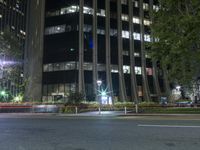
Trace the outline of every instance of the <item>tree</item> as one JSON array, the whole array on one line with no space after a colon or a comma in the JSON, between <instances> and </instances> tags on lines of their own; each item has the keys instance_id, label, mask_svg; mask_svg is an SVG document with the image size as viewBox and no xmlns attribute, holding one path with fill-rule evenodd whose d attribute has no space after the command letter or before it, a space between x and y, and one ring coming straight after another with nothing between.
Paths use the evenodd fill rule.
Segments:
<instances>
[{"instance_id":1,"label":"tree","mask_svg":"<svg viewBox=\"0 0 200 150\"><path fill-rule=\"evenodd\" d=\"M151 55L153 60L159 61L162 67L166 69L170 81L177 82L183 85L188 85L193 79L199 75L200 67L200 27L199 29L200 23L200 0L159 0L159 5L160 3L159 9L152 14L153 18L153 22L151 26L152 35L155 41L150 44L151 50L149 51Z\"/></svg>"},{"instance_id":2,"label":"tree","mask_svg":"<svg viewBox=\"0 0 200 150\"><path fill-rule=\"evenodd\" d=\"M6 28L3 34L0 35L0 78L2 82L12 81L11 82L11 83L18 87L20 86L19 83L19 78L21 73L22 63L22 56L23 52L20 47L22 46L18 43L20 43L16 35L7 28Z\"/></svg>"}]
</instances>

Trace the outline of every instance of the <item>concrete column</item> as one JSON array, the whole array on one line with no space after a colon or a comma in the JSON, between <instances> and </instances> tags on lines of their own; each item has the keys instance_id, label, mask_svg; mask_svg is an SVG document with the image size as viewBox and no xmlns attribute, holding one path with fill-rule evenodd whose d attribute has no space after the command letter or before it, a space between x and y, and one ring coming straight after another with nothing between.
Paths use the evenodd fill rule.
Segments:
<instances>
[{"instance_id":1,"label":"concrete column","mask_svg":"<svg viewBox=\"0 0 200 150\"><path fill-rule=\"evenodd\" d=\"M134 54L135 50L134 46L133 31L134 33L133 22L133 3L132 1L128 1L129 9L129 38L130 42L129 40L130 46L129 44L130 50L130 64L131 80L131 97L133 102L138 103L138 94L137 83L135 71L135 59Z\"/></svg>"},{"instance_id":2,"label":"concrete column","mask_svg":"<svg viewBox=\"0 0 200 150\"><path fill-rule=\"evenodd\" d=\"M141 0L139 1L140 17L140 27L141 33L140 31L141 39L141 53L142 69L142 78L143 82L142 80L143 84L143 96L145 101L149 101L151 100L149 86L147 77L146 68L146 60L145 53L146 55L145 48L144 33L144 15L143 4L143 0Z\"/></svg>"},{"instance_id":3,"label":"concrete column","mask_svg":"<svg viewBox=\"0 0 200 150\"><path fill-rule=\"evenodd\" d=\"M97 56L98 52L97 54L97 0L93 0L93 8L94 12L93 17L93 90L94 90L93 92L95 96L95 100L97 101L98 100L97 93L97 85L98 75L97 60L98 56L97 58L98 54Z\"/></svg>"},{"instance_id":4,"label":"concrete column","mask_svg":"<svg viewBox=\"0 0 200 150\"><path fill-rule=\"evenodd\" d=\"M119 75L119 88L120 96L120 100L125 101L127 99L126 92L125 83L123 69L123 55L122 51L123 53L122 40L122 22L121 17L122 11L121 0L117 0L117 22L118 30L117 28L118 36L118 59Z\"/></svg>"},{"instance_id":5,"label":"concrete column","mask_svg":"<svg viewBox=\"0 0 200 150\"><path fill-rule=\"evenodd\" d=\"M24 64L24 68L25 82L27 82L27 84L25 90L25 101L29 101L42 100L42 80L43 60L43 40L44 28L45 8L45 0L34 1L30 0L28 1L27 18L27 25L26 36Z\"/></svg>"},{"instance_id":6,"label":"concrete column","mask_svg":"<svg viewBox=\"0 0 200 150\"><path fill-rule=\"evenodd\" d=\"M113 101L113 92L112 92L113 90L112 85L111 70L111 57L110 42L110 0L106 0L106 36L105 34L106 40L106 75L107 87L109 94L110 98L111 96Z\"/></svg>"},{"instance_id":7,"label":"concrete column","mask_svg":"<svg viewBox=\"0 0 200 150\"><path fill-rule=\"evenodd\" d=\"M78 78L79 76L78 83L78 91L83 93L84 94L85 94L85 90L84 77L84 71L83 67L84 59L84 33L83 29L84 25L84 16L83 12L84 0L79 0L79 66L78 64L79 68L79 74Z\"/></svg>"}]
</instances>

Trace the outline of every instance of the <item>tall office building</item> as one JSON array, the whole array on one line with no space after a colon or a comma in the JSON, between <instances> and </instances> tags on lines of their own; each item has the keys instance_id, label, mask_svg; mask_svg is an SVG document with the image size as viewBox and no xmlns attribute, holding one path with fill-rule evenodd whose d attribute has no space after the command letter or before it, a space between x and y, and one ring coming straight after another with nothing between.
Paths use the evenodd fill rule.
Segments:
<instances>
[{"instance_id":1,"label":"tall office building","mask_svg":"<svg viewBox=\"0 0 200 150\"><path fill-rule=\"evenodd\" d=\"M166 90L162 72L156 62L152 62L147 53L145 43L152 42L150 30L150 26L152 19L150 15L153 10L158 8L153 0L39 0L35 1L29 1L29 13L27 45L27 62L29 62L27 66L28 70L26 74L31 80L28 85L27 92L27 98L32 100L55 101L59 99L65 98L70 91L76 91L83 92L86 96L86 100L94 100L100 89L106 91L109 98L113 100L124 101L137 101L158 99ZM97 85L97 81L100 81L101 85Z\"/></svg>"},{"instance_id":2,"label":"tall office building","mask_svg":"<svg viewBox=\"0 0 200 150\"><path fill-rule=\"evenodd\" d=\"M18 41L19 42L21 51L24 51L25 37L26 31L25 33L26 19L26 0L0 0L0 33L1 35L4 34L5 30L10 30L16 37L16 38ZM9 91L12 96L17 95L20 91L19 87L17 87L15 83L20 84L22 79L22 75L18 74L19 77L14 80L18 80L13 82L16 82L14 83L6 77L6 72L4 72L4 68L6 64L5 55L1 54L0 55L0 80L0 89L7 90ZM9 59L6 61L10 61ZM20 63L23 64L23 62Z\"/></svg>"}]
</instances>

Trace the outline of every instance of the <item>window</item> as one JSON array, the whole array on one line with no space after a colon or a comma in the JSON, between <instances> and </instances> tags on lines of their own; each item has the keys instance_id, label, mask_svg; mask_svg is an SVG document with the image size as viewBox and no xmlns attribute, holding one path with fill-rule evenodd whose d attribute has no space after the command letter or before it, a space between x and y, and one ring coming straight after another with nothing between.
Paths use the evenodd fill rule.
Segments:
<instances>
[{"instance_id":1,"label":"window","mask_svg":"<svg viewBox=\"0 0 200 150\"><path fill-rule=\"evenodd\" d=\"M146 68L147 75L153 76L151 75L153 75L153 71L152 68Z\"/></svg>"},{"instance_id":2,"label":"window","mask_svg":"<svg viewBox=\"0 0 200 150\"><path fill-rule=\"evenodd\" d=\"M122 52L124 56L129 56L129 51L124 50L123 52Z\"/></svg>"},{"instance_id":3,"label":"window","mask_svg":"<svg viewBox=\"0 0 200 150\"><path fill-rule=\"evenodd\" d=\"M122 14L121 17L123 21L128 21L129 19L128 15L124 14Z\"/></svg>"},{"instance_id":4,"label":"window","mask_svg":"<svg viewBox=\"0 0 200 150\"><path fill-rule=\"evenodd\" d=\"M83 7L83 12L84 14L88 14L93 15L94 13L92 8L87 7Z\"/></svg>"},{"instance_id":5,"label":"window","mask_svg":"<svg viewBox=\"0 0 200 150\"><path fill-rule=\"evenodd\" d=\"M153 5L153 10L155 10L157 12L159 10L159 6L155 5Z\"/></svg>"},{"instance_id":6,"label":"window","mask_svg":"<svg viewBox=\"0 0 200 150\"><path fill-rule=\"evenodd\" d=\"M105 35L105 30L103 29L97 29L97 34Z\"/></svg>"},{"instance_id":7,"label":"window","mask_svg":"<svg viewBox=\"0 0 200 150\"><path fill-rule=\"evenodd\" d=\"M57 25L59 26L47 27L45 30L45 35L48 35L61 33L65 32L66 25Z\"/></svg>"},{"instance_id":8,"label":"window","mask_svg":"<svg viewBox=\"0 0 200 150\"><path fill-rule=\"evenodd\" d=\"M130 74L130 66L125 66L124 64L123 69L123 73L128 74Z\"/></svg>"},{"instance_id":9,"label":"window","mask_svg":"<svg viewBox=\"0 0 200 150\"><path fill-rule=\"evenodd\" d=\"M76 67L76 63L74 62L64 62L60 63L48 64L45 64L43 67L43 71L46 72L58 71L67 70L74 70Z\"/></svg>"},{"instance_id":10,"label":"window","mask_svg":"<svg viewBox=\"0 0 200 150\"><path fill-rule=\"evenodd\" d=\"M148 3L143 3L143 9L145 10L149 10L149 6Z\"/></svg>"},{"instance_id":11,"label":"window","mask_svg":"<svg viewBox=\"0 0 200 150\"><path fill-rule=\"evenodd\" d=\"M127 0L121 0L121 4L127 5Z\"/></svg>"},{"instance_id":12,"label":"window","mask_svg":"<svg viewBox=\"0 0 200 150\"><path fill-rule=\"evenodd\" d=\"M144 37L144 41L148 42L152 42L151 41L150 35L145 34Z\"/></svg>"},{"instance_id":13,"label":"window","mask_svg":"<svg viewBox=\"0 0 200 150\"><path fill-rule=\"evenodd\" d=\"M100 16L105 17L105 10L101 9L99 9L97 13L97 16Z\"/></svg>"},{"instance_id":14,"label":"window","mask_svg":"<svg viewBox=\"0 0 200 150\"><path fill-rule=\"evenodd\" d=\"M116 65L111 65L111 72L114 73L118 73L119 71L118 70L118 66Z\"/></svg>"},{"instance_id":15,"label":"window","mask_svg":"<svg viewBox=\"0 0 200 150\"><path fill-rule=\"evenodd\" d=\"M141 75L142 74L141 69L141 67L137 67L136 65L135 70L135 74L137 75Z\"/></svg>"},{"instance_id":16,"label":"window","mask_svg":"<svg viewBox=\"0 0 200 150\"><path fill-rule=\"evenodd\" d=\"M134 31L133 36L135 40L141 40L140 33L135 33Z\"/></svg>"},{"instance_id":17,"label":"window","mask_svg":"<svg viewBox=\"0 0 200 150\"><path fill-rule=\"evenodd\" d=\"M134 7L139 7L139 2L138 1L134 1Z\"/></svg>"},{"instance_id":18,"label":"window","mask_svg":"<svg viewBox=\"0 0 200 150\"><path fill-rule=\"evenodd\" d=\"M86 32L91 32L92 31L92 27L93 26L89 25L84 24L84 26L83 31Z\"/></svg>"},{"instance_id":19,"label":"window","mask_svg":"<svg viewBox=\"0 0 200 150\"><path fill-rule=\"evenodd\" d=\"M133 17L133 23L137 24L141 23L140 22L139 18Z\"/></svg>"},{"instance_id":20,"label":"window","mask_svg":"<svg viewBox=\"0 0 200 150\"><path fill-rule=\"evenodd\" d=\"M123 38L127 38L128 40L129 36L129 31L122 31L122 36Z\"/></svg>"},{"instance_id":21,"label":"window","mask_svg":"<svg viewBox=\"0 0 200 150\"><path fill-rule=\"evenodd\" d=\"M79 11L79 6L71 6L69 7L61 8L60 13L61 15L70 13L74 13Z\"/></svg>"},{"instance_id":22,"label":"window","mask_svg":"<svg viewBox=\"0 0 200 150\"><path fill-rule=\"evenodd\" d=\"M140 57L140 53L136 53L135 51L134 56L136 57Z\"/></svg>"},{"instance_id":23,"label":"window","mask_svg":"<svg viewBox=\"0 0 200 150\"><path fill-rule=\"evenodd\" d=\"M84 70L86 70L91 71L93 67L92 63L84 63L83 66Z\"/></svg>"},{"instance_id":24,"label":"window","mask_svg":"<svg viewBox=\"0 0 200 150\"><path fill-rule=\"evenodd\" d=\"M149 26L150 26L151 22L151 21L144 19L144 25Z\"/></svg>"}]
</instances>

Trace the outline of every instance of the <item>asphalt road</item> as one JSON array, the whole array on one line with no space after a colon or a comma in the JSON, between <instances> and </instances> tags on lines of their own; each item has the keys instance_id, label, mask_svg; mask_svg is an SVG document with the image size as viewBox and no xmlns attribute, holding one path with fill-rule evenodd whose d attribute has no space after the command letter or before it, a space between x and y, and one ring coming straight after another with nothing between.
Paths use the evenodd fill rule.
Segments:
<instances>
[{"instance_id":1,"label":"asphalt road","mask_svg":"<svg viewBox=\"0 0 200 150\"><path fill-rule=\"evenodd\" d=\"M171 118L169 119L162 119L163 117L158 118L150 117L119 117L113 116L105 117L107 116L95 117L65 117L44 115L33 116L29 115L20 117L0 114L0 150L196 150L200 149L200 120L196 119L192 119L186 120L179 118L179 120Z\"/></svg>"}]
</instances>

